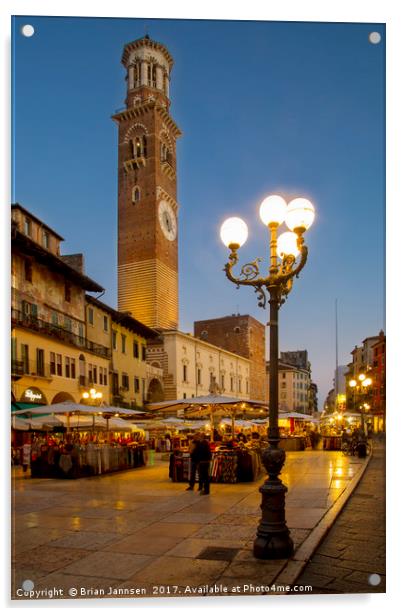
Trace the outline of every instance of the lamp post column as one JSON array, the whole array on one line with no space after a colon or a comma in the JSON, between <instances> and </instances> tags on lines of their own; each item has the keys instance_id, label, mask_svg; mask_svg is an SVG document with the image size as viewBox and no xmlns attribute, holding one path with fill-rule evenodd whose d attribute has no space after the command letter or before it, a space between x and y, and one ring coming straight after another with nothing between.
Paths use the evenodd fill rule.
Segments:
<instances>
[{"instance_id":1,"label":"lamp post column","mask_svg":"<svg viewBox=\"0 0 402 616\"><path fill-rule=\"evenodd\" d=\"M285 461L286 455L284 450L278 447L279 440L278 417L278 321L280 301L279 287L274 286L269 289L270 295L270 320L269 324L270 330L269 411L269 424L268 435L269 447L262 452L262 460L269 477L259 489L262 496L261 508L262 516L257 531L253 552L255 557L261 559L280 559L290 557L294 551L294 545L286 524L285 511L285 496L288 488L280 480L279 476Z\"/></svg>"},{"instance_id":2,"label":"lamp post column","mask_svg":"<svg viewBox=\"0 0 402 616\"><path fill-rule=\"evenodd\" d=\"M279 439L278 420L278 357L279 353L278 334L279 302L275 288L270 291L270 298L269 302L270 306L269 336L270 346L270 359L269 382L269 419L268 440L271 447L278 448Z\"/></svg>"}]
</instances>

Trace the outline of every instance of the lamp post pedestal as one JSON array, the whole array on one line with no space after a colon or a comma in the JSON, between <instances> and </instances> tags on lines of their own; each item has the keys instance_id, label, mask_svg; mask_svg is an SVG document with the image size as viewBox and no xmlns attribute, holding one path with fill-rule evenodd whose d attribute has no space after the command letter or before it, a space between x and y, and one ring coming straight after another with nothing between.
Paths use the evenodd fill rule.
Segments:
<instances>
[{"instance_id":1,"label":"lamp post pedestal","mask_svg":"<svg viewBox=\"0 0 402 616\"><path fill-rule=\"evenodd\" d=\"M270 446L262 453L262 461L268 473L268 477L259 490L262 495L262 501L261 505L262 517L257 530L257 536L254 542L254 548L253 552L255 557L261 559L279 559L288 558L294 553L294 546L293 541L290 536L290 532L286 525L285 512L285 496L287 488L278 477L284 464L286 455L284 450Z\"/></svg>"}]
</instances>

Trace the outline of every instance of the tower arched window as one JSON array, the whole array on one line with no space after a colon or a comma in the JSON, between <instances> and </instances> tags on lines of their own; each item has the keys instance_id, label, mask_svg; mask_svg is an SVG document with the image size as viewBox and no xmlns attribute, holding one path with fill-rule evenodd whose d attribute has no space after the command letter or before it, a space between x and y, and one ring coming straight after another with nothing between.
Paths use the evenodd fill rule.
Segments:
<instances>
[{"instance_id":1,"label":"tower arched window","mask_svg":"<svg viewBox=\"0 0 402 616\"><path fill-rule=\"evenodd\" d=\"M135 157L141 157L142 155L142 145L140 137L136 137L135 140Z\"/></svg>"},{"instance_id":2,"label":"tower arched window","mask_svg":"<svg viewBox=\"0 0 402 616\"><path fill-rule=\"evenodd\" d=\"M140 65L137 61L134 65L134 87L138 87L140 84Z\"/></svg>"},{"instance_id":3,"label":"tower arched window","mask_svg":"<svg viewBox=\"0 0 402 616\"><path fill-rule=\"evenodd\" d=\"M140 190L138 186L134 186L132 190L132 202L134 203L138 203L136 202L140 201Z\"/></svg>"},{"instance_id":4,"label":"tower arched window","mask_svg":"<svg viewBox=\"0 0 402 616\"><path fill-rule=\"evenodd\" d=\"M156 70L156 66L154 65L152 65L152 87L156 88L157 83Z\"/></svg>"},{"instance_id":5,"label":"tower arched window","mask_svg":"<svg viewBox=\"0 0 402 616\"><path fill-rule=\"evenodd\" d=\"M151 86L152 84L152 68L150 64L148 64L147 67L147 80L148 86Z\"/></svg>"},{"instance_id":6,"label":"tower arched window","mask_svg":"<svg viewBox=\"0 0 402 616\"><path fill-rule=\"evenodd\" d=\"M147 155L147 139L145 135L143 135L143 155L146 159Z\"/></svg>"}]
</instances>

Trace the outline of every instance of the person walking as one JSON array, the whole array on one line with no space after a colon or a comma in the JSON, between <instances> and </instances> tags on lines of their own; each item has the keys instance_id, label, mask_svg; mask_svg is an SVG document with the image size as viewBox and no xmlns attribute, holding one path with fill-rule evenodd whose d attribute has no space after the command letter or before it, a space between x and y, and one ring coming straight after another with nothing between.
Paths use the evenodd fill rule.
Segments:
<instances>
[{"instance_id":1,"label":"person walking","mask_svg":"<svg viewBox=\"0 0 402 616\"><path fill-rule=\"evenodd\" d=\"M208 495L210 492L210 463L212 456L208 440L206 439L205 434L201 434L201 436L198 447L198 453L199 461L198 465L199 473L199 490L201 495Z\"/></svg>"}]
</instances>

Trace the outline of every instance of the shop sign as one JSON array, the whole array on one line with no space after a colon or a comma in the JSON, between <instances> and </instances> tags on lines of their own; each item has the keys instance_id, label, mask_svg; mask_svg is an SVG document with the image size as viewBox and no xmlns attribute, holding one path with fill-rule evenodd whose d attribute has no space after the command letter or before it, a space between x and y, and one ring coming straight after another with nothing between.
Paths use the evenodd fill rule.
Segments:
<instances>
[{"instance_id":1,"label":"shop sign","mask_svg":"<svg viewBox=\"0 0 402 616\"><path fill-rule=\"evenodd\" d=\"M30 388L26 390L25 391L22 397L21 401L26 401L35 403L39 403L43 401L44 397L42 393L39 389L35 388Z\"/></svg>"}]
</instances>

